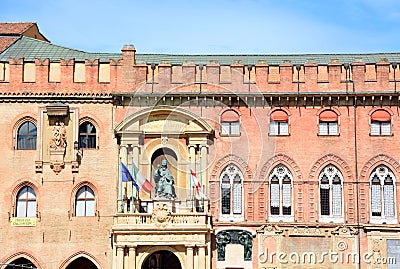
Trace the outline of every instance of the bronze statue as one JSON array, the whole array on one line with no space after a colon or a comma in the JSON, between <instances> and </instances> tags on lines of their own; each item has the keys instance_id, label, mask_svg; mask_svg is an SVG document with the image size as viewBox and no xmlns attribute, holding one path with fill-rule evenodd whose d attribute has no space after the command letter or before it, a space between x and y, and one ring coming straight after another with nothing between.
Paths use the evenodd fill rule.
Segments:
<instances>
[{"instance_id":1,"label":"bronze statue","mask_svg":"<svg viewBox=\"0 0 400 269\"><path fill-rule=\"evenodd\" d=\"M165 159L161 161L161 166L157 164L157 168L154 173L153 177L156 184L155 196L161 198L172 199L176 198L175 190L174 185L174 179L170 171L167 166L167 162Z\"/></svg>"}]
</instances>

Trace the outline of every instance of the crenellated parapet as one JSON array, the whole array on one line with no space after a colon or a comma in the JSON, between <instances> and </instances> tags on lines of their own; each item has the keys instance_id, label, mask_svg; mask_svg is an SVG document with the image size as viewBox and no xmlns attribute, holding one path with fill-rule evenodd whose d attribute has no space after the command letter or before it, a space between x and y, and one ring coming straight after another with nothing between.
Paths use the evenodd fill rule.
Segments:
<instances>
[{"instance_id":1,"label":"crenellated parapet","mask_svg":"<svg viewBox=\"0 0 400 269\"><path fill-rule=\"evenodd\" d=\"M370 57L362 55L358 58L341 55L314 55L320 57L316 61L300 55L274 56L253 55L249 56L175 55L138 55L133 45L125 45L122 49L122 54L113 55L108 58L104 54L95 55L84 59L80 57L72 58L32 58L32 56L13 58L0 62L0 92L27 92L44 93L48 92L67 93L85 92L100 93L126 92L155 93L177 92L188 93L223 92L248 93L270 92L277 93L310 93L333 92L337 93L360 92L397 92L396 70L398 66L396 62L374 55ZM391 60L396 59L397 55L393 54ZM324 56L324 61L319 59Z\"/></svg>"}]
</instances>

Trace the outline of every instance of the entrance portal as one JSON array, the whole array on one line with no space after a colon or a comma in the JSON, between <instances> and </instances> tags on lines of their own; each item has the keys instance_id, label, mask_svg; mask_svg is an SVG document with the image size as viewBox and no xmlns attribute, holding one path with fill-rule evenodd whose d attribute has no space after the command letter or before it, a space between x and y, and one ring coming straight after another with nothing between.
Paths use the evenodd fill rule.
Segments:
<instances>
[{"instance_id":1,"label":"entrance portal","mask_svg":"<svg viewBox=\"0 0 400 269\"><path fill-rule=\"evenodd\" d=\"M152 253L148 258L147 258L142 266L142 269L182 269L181 265L179 260L175 254L169 251L163 250Z\"/></svg>"}]
</instances>

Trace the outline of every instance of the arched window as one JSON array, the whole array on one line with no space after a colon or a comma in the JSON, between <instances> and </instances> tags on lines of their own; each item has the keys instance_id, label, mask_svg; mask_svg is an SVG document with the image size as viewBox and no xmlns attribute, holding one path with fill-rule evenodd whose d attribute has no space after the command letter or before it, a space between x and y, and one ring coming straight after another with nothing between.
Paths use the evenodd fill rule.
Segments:
<instances>
[{"instance_id":1,"label":"arched window","mask_svg":"<svg viewBox=\"0 0 400 269\"><path fill-rule=\"evenodd\" d=\"M24 186L18 193L17 195L16 212L16 217L21 218L29 218L36 217L36 196L35 192L32 188L28 186Z\"/></svg>"},{"instance_id":2,"label":"arched window","mask_svg":"<svg viewBox=\"0 0 400 269\"><path fill-rule=\"evenodd\" d=\"M223 170L220 176L221 184L221 193L222 197L221 202L221 212L223 217L234 219L241 218L243 213L243 177L242 173L238 167L232 164L230 164Z\"/></svg>"},{"instance_id":3,"label":"arched window","mask_svg":"<svg viewBox=\"0 0 400 269\"><path fill-rule=\"evenodd\" d=\"M95 214L95 196L93 191L90 187L86 186L82 186L78 191L76 195L75 206L75 216L94 216Z\"/></svg>"},{"instance_id":4,"label":"arched window","mask_svg":"<svg viewBox=\"0 0 400 269\"><path fill-rule=\"evenodd\" d=\"M337 135L339 134L338 121L338 116L334 111L330 110L326 110L319 114L319 135Z\"/></svg>"},{"instance_id":5,"label":"arched window","mask_svg":"<svg viewBox=\"0 0 400 269\"><path fill-rule=\"evenodd\" d=\"M339 222L343 217L342 187L343 181L343 177L341 172L333 165L329 164L322 170L319 176L320 203L320 216L321 220L331 221L335 221L336 218Z\"/></svg>"},{"instance_id":6,"label":"arched window","mask_svg":"<svg viewBox=\"0 0 400 269\"><path fill-rule=\"evenodd\" d=\"M291 173L287 167L279 163L272 171L269 177L270 189L270 214L273 220L273 216L292 216L292 183L293 179Z\"/></svg>"},{"instance_id":7,"label":"arched window","mask_svg":"<svg viewBox=\"0 0 400 269\"><path fill-rule=\"evenodd\" d=\"M270 116L270 135L287 135L289 134L288 123L289 118L287 113L285 111L281 110L274 110Z\"/></svg>"},{"instance_id":8,"label":"arched window","mask_svg":"<svg viewBox=\"0 0 400 269\"><path fill-rule=\"evenodd\" d=\"M370 176L371 190L371 213L372 219L395 219L395 191L394 193L395 179L394 175L392 172L387 166L383 165L378 165L372 172Z\"/></svg>"},{"instance_id":9,"label":"arched window","mask_svg":"<svg viewBox=\"0 0 400 269\"><path fill-rule=\"evenodd\" d=\"M17 132L17 149L20 150L35 150L36 148L37 134L37 128L36 126L33 122L29 121L25 121L19 128Z\"/></svg>"},{"instance_id":10,"label":"arched window","mask_svg":"<svg viewBox=\"0 0 400 269\"><path fill-rule=\"evenodd\" d=\"M373 135L391 135L391 115L386 111L382 109L378 109L380 110L377 110L372 114L370 119L371 123L371 127L370 134Z\"/></svg>"},{"instance_id":11,"label":"arched window","mask_svg":"<svg viewBox=\"0 0 400 269\"><path fill-rule=\"evenodd\" d=\"M240 135L240 121L239 116L236 111L232 110L226 110L221 116L221 135L229 136L230 135Z\"/></svg>"},{"instance_id":12,"label":"arched window","mask_svg":"<svg viewBox=\"0 0 400 269\"><path fill-rule=\"evenodd\" d=\"M96 139L97 137L96 132L96 128L91 122L87 121L85 121L79 125L79 148L82 149L95 149L96 147Z\"/></svg>"}]
</instances>

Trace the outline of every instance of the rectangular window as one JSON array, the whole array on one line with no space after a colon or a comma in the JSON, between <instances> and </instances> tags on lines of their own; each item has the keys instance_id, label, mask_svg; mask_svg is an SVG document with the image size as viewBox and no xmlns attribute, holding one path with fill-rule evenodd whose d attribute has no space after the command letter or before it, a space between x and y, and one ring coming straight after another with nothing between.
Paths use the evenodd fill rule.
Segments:
<instances>
[{"instance_id":1,"label":"rectangular window","mask_svg":"<svg viewBox=\"0 0 400 269\"><path fill-rule=\"evenodd\" d=\"M321 215L330 215L329 198L329 186L325 186L321 185L320 192L321 211Z\"/></svg>"},{"instance_id":2,"label":"rectangular window","mask_svg":"<svg viewBox=\"0 0 400 269\"><path fill-rule=\"evenodd\" d=\"M226 183L222 183L221 190L222 188L222 214L230 214L230 184Z\"/></svg>"},{"instance_id":3,"label":"rectangular window","mask_svg":"<svg viewBox=\"0 0 400 269\"><path fill-rule=\"evenodd\" d=\"M81 63L77 62L79 63L75 63L74 70L74 82L79 82L77 83L85 82L85 75L86 77L85 70L85 63Z\"/></svg>"},{"instance_id":4,"label":"rectangular window","mask_svg":"<svg viewBox=\"0 0 400 269\"><path fill-rule=\"evenodd\" d=\"M338 135L338 122L322 122L322 120L319 124L319 135Z\"/></svg>"},{"instance_id":5,"label":"rectangular window","mask_svg":"<svg viewBox=\"0 0 400 269\"><path fill-rule=\"evenodd\" d=\"M240 123L238 122L221 122L221 134L224 135L240 135Z\"/></svg>"},{"instance_id":6,"label":"rectangular window","mask_svg":"<svg viewBox=\"0 0 400 269\"><path fill-rule=\"evenodd\" d=\"M35 82L35 75L36 67L35 63L24 63L23 83L24 82Z\"/></svg>"},{"instance_id":7,"label":"rectangular window","mask_svg":"<svg viewBox=\"0 0 400 269\"><path fill-rule=\"evenodd\" d=\"M390 122L372 121L371 124L371 135L391 135L391 122Z\"/></svg>"},{"instance_id":8,"label":"rectangular window","mask_svg":"<svg viewBox=\"0 0 400 269\"><path fill-rule=\"evenodd\" d=\"M102 83L109 83L110 81L110 64L108 63L100 63L99 66L99 82Z\"/></svg>"},{"instance_id":9,"label":"rectangular window","mask_svg":"<svg viewBox=\"0 0 400 269\"><path fill-rule=\"evenodd\" d=\"M288 135L288 122L276 122L272 121L271 123L270 121L270 135Z\"/></svg>"},{"instance_id":10,"label":"rectangular window","mask_svg":"<svg viewBox=\"0 0 400 269\"><path fill-rule=\"evenodd\" d=\"M49 82L60 82L61 80L61 67L60 63L57 63L53 62L55 63L50 63L49 70Z\"/></svg>"},{"instance_id":11,"label":"rectangular window","mask_svg":"<svg viewBox=\"0 0 400 269\"><path fill-rule=\"evenodd\" d=\"M7 63L0 63L0 82L9 82L9 64Z\"/></svg>"}]
</instances>

